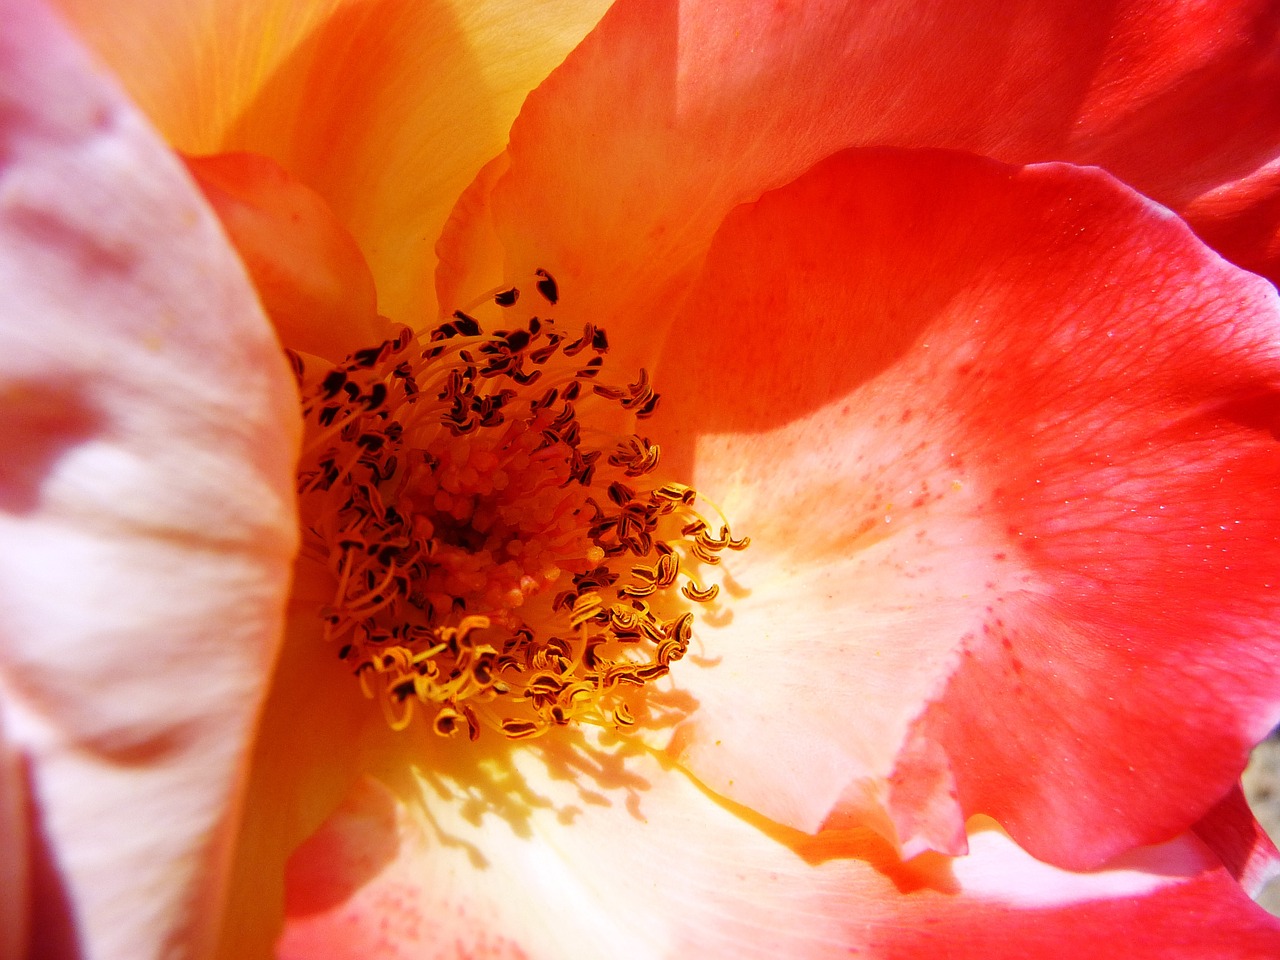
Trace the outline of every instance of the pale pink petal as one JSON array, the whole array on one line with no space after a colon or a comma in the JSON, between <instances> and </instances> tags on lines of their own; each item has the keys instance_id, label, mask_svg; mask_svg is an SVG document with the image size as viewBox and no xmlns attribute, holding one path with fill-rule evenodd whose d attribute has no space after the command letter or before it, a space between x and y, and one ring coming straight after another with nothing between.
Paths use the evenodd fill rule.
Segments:
<instances>
[{"instance_id":1,"label":"pale pink petal","mask_svg":"<svg viewBox=\"0 0 1280 960\"><path fill-rule=\"evenodd\" d=\"M645 752L604 750L589 740L461 758L428 739L420 743L417 773L361 782L320 831L298 850L290 864L285 931L277 951L282 960L485 957L530 960L701 958L952 958L1109 957L1121 942L1128 958L1252 958L1280 949L1280 923L1252 904L1204 845L1190 835L1128 856L1093 873L1070 873L1035 861L997 831L978 824L969 858L952 861L934 855L904 865L868 830L843 830L808 837L758 819L753 822Z\"/></svg>"},{"instance_id":2,"label":"pale pink petal","mask_svg":"<svg viewBox=\"0 0 1280 960\"><path fill-rule=\"evenodd\" d=\"M685 282L727 210L789 180L823 157L843 147L883 145L964 149L1010 162L1062 160L1103 165L1154 198L1180 209L1208 191L1226 191L1276 158L1280 142L1280 37L1274 5L1260 0L1189 5L1173 0L1088 0L1082 3L1024 0L995 8L966 0L712 4L685 0L623 0L532 96L511 131L510 172L494 192L494 223L509 252L508 278L524 277L540 266L557 276L566 295L561 312L635 328L637 337L659 339ZM1255 245L1233 251L1255 266ZM1278 217L1268 212L1265 225L1273 234Z\"/></svg>"},{"instance_id":3,"label":"pale pink petal","mask_svg":"<svg viewBox=\"0 0 1280 960\"><path fill-rule=\"evenodd\" d=\"M275 651L296 535L291 486L298 427L291 376L239 262L180 163L39 2L0 0L0 284L7 293L0 321L0 444L0 689L6 737L28 762L31 825L48 873L34 878L36 917L64 909L70 950L85 957L198 957L209 947L227 870L226 831L234 824L246 747ZM57 931L41 928L32 935L58 956Z\"/></svg>"},{"instance_id":4,"label":"pale pink petal","mask_svg":"<svg viewBox=\"0 0 1280 960\"><path fill-rule=\"evenodd\" d=\"M959 154L885 150L842 153L727 219L656 370L664 400L651 427L671 476L686 476L716 500L752 547L728 558L724 608L699 620L693 654L671 676L698 705L670 747L710 787L798 829L815 830L834 812L866 818L907 850L962 851L966 816L988 812L1036 857L1071 867L1093 866L1126 849L1167 839L1200 818L1236 782L1250 749L1280 717L1280 515L1274 489L1280 470L1280 309L1271 286L1212 255L1178 220L1098 171L1056 164L1019 169Z\"/></svg>"},{"instance_id":5,"label":"pale pink petal","mask_svg":"<svg viewBox=\"0 0 1280 960\"><path fill-rule=\"evenodd\" d=\"M60 0L88 39L122 78L126 88L174 145L192 154L243 150L267 155L324 197L359 243L374 273L382 312L400 322L427 323L436 317L431 285L432 249L453 203L485 161L503 149L511 123L526 96L600 18L609 0L217 0L133 0L125 5L94 0Z\"/></svg>"}]
</instances>

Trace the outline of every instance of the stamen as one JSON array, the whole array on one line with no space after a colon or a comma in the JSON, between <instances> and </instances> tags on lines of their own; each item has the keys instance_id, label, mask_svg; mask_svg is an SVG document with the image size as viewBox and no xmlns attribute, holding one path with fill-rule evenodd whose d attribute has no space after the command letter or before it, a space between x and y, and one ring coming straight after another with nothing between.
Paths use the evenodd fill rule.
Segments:
<instances>
[{"instance_id":1,"label":"stamen","mask_svg":"<svg viewBox=\"0 0 1280 960\"><path fill-rule=\"evenodd\" d=\"M612 436L590 428L594 408L615 405L640 420L652 414L658 401L645 371L624 388L597 382L609 344L606 333L592 324L568 333L551 318L529 317L523 326L487 331L472 311L491 301L505 317L519 299L519 289L507 285L423 335L402 327L384 343L357 352L336 367L310 372L296 355L290 357L302 387L306 437L298 484L304 521L304 550L328 566L336 586L333 601L322 610L325 636L396 730L409 725L418 702L437 735L477 737L483 725L519 740L574 721L630 727L636 723L627 691L659 680L689 649L694 619L685 602L712 603L720 588L692 575L749 541L733 538L719 509L685 484L651 481L662 457L659 446L643 435ZM544 304L555 305L561 295L553 277L539 269L533 283ZM702 504L721 520L717 534L696 507Z\"/></svg>"}]
</instances>

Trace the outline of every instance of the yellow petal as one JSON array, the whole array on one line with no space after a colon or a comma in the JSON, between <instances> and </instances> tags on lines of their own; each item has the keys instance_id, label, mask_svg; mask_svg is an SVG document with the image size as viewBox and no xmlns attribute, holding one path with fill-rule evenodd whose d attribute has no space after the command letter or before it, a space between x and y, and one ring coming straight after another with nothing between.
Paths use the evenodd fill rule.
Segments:
<instances>
[{"instance_id":1,"label":"yellow petal","mask_svg":"<svg viewBox=\"0 0 1280 960\"><path fill-rule=\"evenodd\" d=\"M141 0L123 5L90 0L62 0L60 4L174 146L191 154L245 150L268 155L324 197L363 249L376 278L382 311L394 319L412 323L435 314L430 278L433 262L432 246L454 202L482 164L500 151L525 96L581 39L608 6L606 0L531 3L506 0L319 0L313 3L251 0Z\"/></svg>"}]
</instances>

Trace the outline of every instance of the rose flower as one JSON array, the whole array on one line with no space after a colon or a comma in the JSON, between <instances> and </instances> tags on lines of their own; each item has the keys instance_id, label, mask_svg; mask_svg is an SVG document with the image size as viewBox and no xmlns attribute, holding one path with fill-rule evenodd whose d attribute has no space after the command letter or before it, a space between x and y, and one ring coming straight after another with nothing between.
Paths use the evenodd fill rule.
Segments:
<instances>
[{"instance_id":1,"label":"rose flower","mask_svg":"<svg viewBox=\"0 0 1280 960\"><path fill-rule=\"evenodd\" d=\"M1278 862L1235 786L1250 747L1278 722L1280 310L1274 287L1278 43L1265 5L1049 5L635 2L601 5L406 2L126 4L0 0L0 263L8 296L0 325L4 439L0 653L0 957L1090 957L1256 957L1280 951L1280 924L1247 899Z\"/></svg>"}]
</instances>

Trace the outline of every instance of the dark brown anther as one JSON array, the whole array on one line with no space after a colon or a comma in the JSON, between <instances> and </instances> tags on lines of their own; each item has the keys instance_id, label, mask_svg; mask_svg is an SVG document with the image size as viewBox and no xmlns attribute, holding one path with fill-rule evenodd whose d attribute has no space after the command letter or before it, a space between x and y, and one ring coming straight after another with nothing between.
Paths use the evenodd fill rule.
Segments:
<instances>
[{"instance_id":1,"label":"dark brown anther","mask_svg":"<svg viewBox=\"0 0 1280 960\"><path fill-rule=\"evenodd\" d=\"M498 293L494 296L494 301L498 306L507 307L514 305L519 300L519 290L513 287Z\"/></svg>"},{"instance_id":2,"label":"dark brown anther","mask_svg":"<svg viewBox=\"0 0 1280 960\"><path fill-rule=\"evenodd\" d=\"M382 356L383 346L378 347L362 349L355 352L352 356L352 363L354 367L361 368L368 368L374 366L381 361Z\"/></svg>"},{"instance_id":3,"label":"dark brown anther","mask_svg":"<svg viewBox=\"0 0 1280 960\"><path fill-rule=\"evenodd\" d=\"M536 285L538 291L552 306L558 302L558 286L555 280L546 270L540 268L535 271L536 276L539 278Z\"/></svg>"},{"instance_id":4,"label":"dark brown anther","mask_svg":"<svg viewBox=\"0 0 1280 960\"><path fill-rule=\"evenodd\" d=\"M553 356L558 350L559 346L559 341L554 336L548 344L528 354L529 360L535 364L543 364Z\"/></svg>"},{"instance_id":5,"label":"dark brown anther","mask_svg":"<svg viewBox=\"0 0 1280 960\"><path fill-rule=\"evenodd\" d=\"M453 315L455 319L458 332L463 336L472 337L480 336L481 328L479 322L473 317L461 311L456 311Z\"/></svg>"},{"instance_id":6,"label":"dark brown anther","mask_svg":"<svg viewBox=\"0 0 1280 960\"><path fill-rule=\"evenodd\" d=\"M658 405L660 399L660 395L655 393L644 405L635 411L635 415L637 419L645 419L651 416L655 411Z\"/></svg>"},{"instance_id":7,"label":"dark brown anther","mask_svg":"<svg viewBox=\"0 0 1280 960\"><path fill-rule=\"evenodd\" d=\"M536 414L540 410L548 407L553 404L558 397L559 390L555 388L549 388L541 397L530 402L531 413Z\"/></svg>"},{"instance_id":8,"label":"dark brown anther","mask_svg":"<svg viewBox=\"0 0 1280 960\"><path fill-rule=\"evenodd\" d=\"M593 341L595 333L595 326L589 323L584 326L582 336L566 345L563 350L565 356L570 357L575 356L587 347Z\"/></svg>"}]
</instances>

